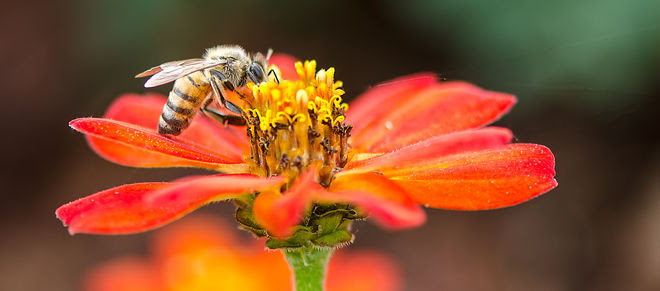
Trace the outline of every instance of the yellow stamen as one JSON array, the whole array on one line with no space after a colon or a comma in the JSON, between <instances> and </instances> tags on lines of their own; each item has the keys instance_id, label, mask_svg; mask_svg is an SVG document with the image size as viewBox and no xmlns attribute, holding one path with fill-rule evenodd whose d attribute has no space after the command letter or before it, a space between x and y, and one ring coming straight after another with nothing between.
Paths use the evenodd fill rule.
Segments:
<instances>
[{"instance_id":1,"label":"yellow stamen","mask_svg":"<svg viewBox=\"0 0 660 291\"><path fill-rule=\"evenodd\" d=\"M295 63L295 68L300 80L282 80L278 83L274 80L251 86L252 96L248 96L244 110L248 119L248 131L251 139L252 167L256 173L267 175L283 174L293 178L312 165L318 165L322 174L321 183L329 183L336 168L342 168L347 160L348 145L346 141L350 132L350 126L344 124L344 112L349 108L341 97L345 92L341 90L342 82L334 80L335 68L316 71L316 60Z\"/></svg>"}]
</instances>

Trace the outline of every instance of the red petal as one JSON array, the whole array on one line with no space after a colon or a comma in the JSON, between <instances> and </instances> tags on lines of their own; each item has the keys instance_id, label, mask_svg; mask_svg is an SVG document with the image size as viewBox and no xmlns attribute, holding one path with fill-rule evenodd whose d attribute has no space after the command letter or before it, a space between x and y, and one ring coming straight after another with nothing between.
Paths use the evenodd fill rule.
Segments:
<instances>
[{"instance_id":1,"label":"red petal","mask_svg":"<svg viewBox=\"0 0 660 291\"><path fill-rule=\"evenodd\" d=\"M486 91L469 84L461 82L446 82L428 86L414 94L401 93L391 97L401 100L394 106L375 111L378 118L372 120L365 126L353 131L352 143L354 147L361 148L371 152L385 152L438 135L466 129L479 128L496 120L510 109L515 102L515 97L508 94Z\"/></svg>"},{"instance_id":2,"label":"red petal","mask_svg":"<svg viewBox=\"0 0 660 291\"><path fill-rule=\"evenodd\" d=\"M273 191L265 191L260 193L254 201L253 208L254 217L258 223L274 237L287 237L291 235L293 231L293 227L299 222L304 210L298 210L299 207L288 206L290 208L280 209L275 206L283 198L279 192ZM290 203L295 202L289 198ZM297 205L302 203L293 203Z\"/></svg>"},{"instance_id":3,"label":"red petal","mask_svg":"<svg viewBox=\"0 0 660 291\"><path fill-rule=\"evenodd\" d=\"M424 212L413 200L409 198L404 190L399 186L382 175L374 173L359 174L347 175L339 177L332 182L328 192L323 189L314 193L314 200L318 201L338 203L348 203L356 206L369 214L371 218L386 228L395 229L414 227L418 226L424 223L426 218Z\"/></svg>"},{"instance_id":4,"label":"red petal","mask_svg":"<svg viewBox=\"0 0 660 291\"><path fill-rule=\"evenodd\" d=\"M346 114L346 122L352 125L354 133L360 131L371 123L381 118L386 115L391 111L399 107L407 101L406 98L401 98L401 96L412 96L423 89L436 83L437 79L435 75L430 73L422 73L413 75L401 77L378 85L371 88L351 102L349 109Z\"/></svg>"},{"instance_id":5,"label":"red petal","mask_svg":"<svg viewBox=\"0 0 660 291\"><path fill-rule=\"evenodd\" d=\"M113 162L129 166L148 167L163 167L188 166L215 169L221 167L225 163L233 164L242 162L242 156L227 152L223 153L215 152L187 142L176 137L167 137L157 133L152 130L126 123L108 119L92 118L80 118L70 122L71 127L90 136L90 145L101 156Z\"/></svg>"},{"instance_id":6,"label":"red petal","mask_svg":"<svg viewBox=\"0 0 660 291\"><path fill-rule=\"evenodd\" d=\"M168 183L142 183L125 185L102 191L69 203L59 208L56 212L57 217L69 226L69 233L125 234L145 231L164 225L194 210L211 201L222 199L229 199L246 192L269 187L280 182L274 179L264 179L260 177L243 175L219 175L185 179L180 182ZM188 192L182 193L183 187ZM209 184L215 185L212 190Z\"/></svg>"},{"instance_id":7,"label":"red petal","mask_svg":"<svg viewBox=\"0 0 660 291\"><path fill-rule=\"evenodd\" d=\"M231 126L224 126L203 116L199 113L193 120L188 128L181 133L178 138L187 142L187 143L194 144L220 152L230 152L239 156L249 150L248 140L247 140L244 129ZM159 118L167 99L163 96L158 94L150 94L143 96L135 94L125 94L117 99L108 109L104 117L110 119L121 121L145 127L156 131Z\"/></svg>"},{"instance_id":8,"label":"red petal","mask_svg":"<svg viewBox=\"0 0 660 291\"><path fill-rule=\"evenodd\" d=\"M254 215L258 222L272 235L279 237L286 237L292 234L294 226L299 223L310 206L312 202L345 203L352 204L366 212L379 223L387 228L394 229L418 226L425 221L425 214L412 199L406 196L405 191L399 186L381 175L369 173L346 175L336 179L332 182L328 192L315 181L317 174L317 169L310 169L298 178L289 191L282 195L277 192L261 192L254 203Z\"/></svg>"},{"instance_id":9,"label":"red petal","mask_svg":"<svg viewBox=\"0 0 660 291\"><path fill-rule=\"evenodd\" d=\"M293 229L302 219L309 207L313 197L313 193L322 189L315 179L317 173L314 168L302 174L294 183L289 190L283 195L276 191L265 191L260 193L255 200L253 207L254 216L261 226L265 229L272 235L276 237L287 237L291 235L294 229Z\"/></svg>"},{"instance_id":10,"label":"red petal","mask_svg":"<svg viewBox=\"0 0 660 291\"><path fill-rule=\"evenodd\" d=\"M510 142L512 138L512 133L507 128L491 127L480 129L462 131L434 137L430 138L418 143L404 147L398 150L368 159L352 162L347 165L347 169L352 169L351 172L381 171L382 169L391 168L395 169L408 167L408 165L422 162L444 156L470 151L474 151L486 149L504 145ZM346 171L340 174L346 174Z\"/></svg>"},{"instance_id":11,"label":"red petal","mask_svg":"<svg viewBox=\"0 0 660 291\"><path fill-rule=\"evenodd\" d=\"M290 55L278 53L274 53L271 57L268 64L277 66L280 71L281 76L278 76L284 80L295 80L299 79L299 77L294 66L295 62L299 61L298 59Z\"/></svg>"},{"instance_id":12,"label":"red petal","mask_svg":"<svg viewBox=\"0 0 660 291\"><path fill-rule=\"evenodd\" d=\"M179 203L184 203L187 201L198 201L223 200L233 198L237 195L241 195L247 192L252 192L273 187L278 187L284 183L286 178L283 176L268 178L247 174L228 175L216 175L196 177L190 177L177 180L176 185L154 192L147 198L147 202L158 205L162 204Z\"/></svg>"},{"instance_id":13,"label":"red petal","mask_svg":"<svg viewBox=\"0 0 660 291\"><path fill-rule=\"evenodd\" d=\"M554 157L550 150L544 146L532 144L512 144L502 148L454 155L402 168L382 169L383 173L405 189L410 197L419 203L431 207L448 209L475 210L499 208L514 205L528 200L548 191L556 186L554 166Z\"/></svg>"},{"instance_id":14,"label":"red petal","mask_svg":"<svg viewBox=\"0 0 660 291\"><path fill-rule=\"evenodd\" d=\"M105 118L121 121L155 130L159 121L159 117L166 102L166 96L151 93L143 95L135 94L126 94L122 95L113 101L106 111L104 115Z\"/></svg>"},{"instance_id":15,"label":"red petal","mask_svg":"<svg viewBox=\"0 0 660 291\"><path fill-rule=\"evenodd\" d=\"M89 233L114 234L138 232L157 227L177 218L180 213L171 209L160 209L155 206L146 207L142 200L143 196L155 190L169 186L169 183L139 183L120 186L102 191L66 204L57 209L56 215L64 224L69 226L69 232L73 234L82 232Z\"/></svg>"},{"instance_id":16,"label":"red petal","mask_svg":"<svg viewBox=\"0 0 660 291\"><path fill-rule=\"evenodd\" d=\"M247 140L242 130L237 131L233 126L225 127L202 116L196 116L191 124L177 139L189 144L208 149L214 152L222 152L224 156L239 157L248 150ZM151 94L143 96L135 94L127 94L118 98L109 108L105 116L106 118L121 121L156 131L159 116L166 101L164 96L156 94ZM99 154L111 160L109 156L126 160L125 165L146 167L159 166L163 167L176 165L160 164L163 157L159 155L153 156L148 152L94 137L88 137L88 141ZM129 163L152 159L153 162L144 161L142 165Z\"/></svg>"}]
</instances>

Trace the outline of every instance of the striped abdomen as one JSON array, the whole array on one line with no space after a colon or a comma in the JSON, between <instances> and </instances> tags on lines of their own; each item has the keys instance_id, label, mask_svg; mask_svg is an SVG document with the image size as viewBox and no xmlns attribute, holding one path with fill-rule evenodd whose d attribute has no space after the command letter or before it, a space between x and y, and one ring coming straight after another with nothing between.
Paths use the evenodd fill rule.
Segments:
<instances>
[{"instance_id":1,"label":"striped abdomen","mask_svg":"<svg viewBox=\"0 0 660 291\"><path fill-rule=\"evenodd\" d=\"M180 134L182 130L188 127L190 123L199 110L203 101L211 89L204 76L202 72L197 72L176 80L173 87L169 94L167 102L163 109L158 125L158 133L176 135Z\"/></svg>"}]
</instances>

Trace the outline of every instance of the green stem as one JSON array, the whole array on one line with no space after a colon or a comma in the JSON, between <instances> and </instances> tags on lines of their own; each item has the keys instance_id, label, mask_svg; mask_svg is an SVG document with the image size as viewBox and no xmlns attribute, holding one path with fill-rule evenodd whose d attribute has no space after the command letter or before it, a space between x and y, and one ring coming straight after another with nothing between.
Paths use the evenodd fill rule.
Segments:
<instances>
[{"instance_id":1,"label":"green stem","mask_svg":"<svg viewBox=\"0 0 660 291\"><path fill-rule=\"evenodd\" d=\"M323 290L327 266L333 251L333 248L322 248L307 246L304 247L286 250L282 249L291 269L292 269L295 281L295 291L319 291Z\"/></svg>"}]
</instances>

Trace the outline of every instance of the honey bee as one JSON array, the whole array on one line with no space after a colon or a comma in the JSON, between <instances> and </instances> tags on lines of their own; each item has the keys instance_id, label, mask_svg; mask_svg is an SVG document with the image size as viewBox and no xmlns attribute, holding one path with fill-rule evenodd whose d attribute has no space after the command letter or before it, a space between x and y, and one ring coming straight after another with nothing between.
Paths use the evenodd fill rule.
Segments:
<instances>
[{"instance_id":1,"label":"honey bee","mask_svg":"<svg viewBox=\"0 0 660 291\"><path fill-rule=\"evenodd\" d=\"M244 113L241 108L226 99L226 91L232 91L243 97L239 90L246 86L248 79L256 84L266 81L272 70L265 74L272 51L270 49L265 57L260 52L250 56L242 47L235 45L220 45L206 50L202 58L168 62L157 66L135 76L137 78L151 76L143 87L148 88L159 86L174 81L173 88L169 94L158 123L158 133L165 134L177 135L187 128L199 110L225 124L240 125L245 125ZM223 106L230 111L239 115L224 114L208 107L215 98ZM275 74L275 78L279 81L279 79Z\"/></svg>"}]
</instances>

